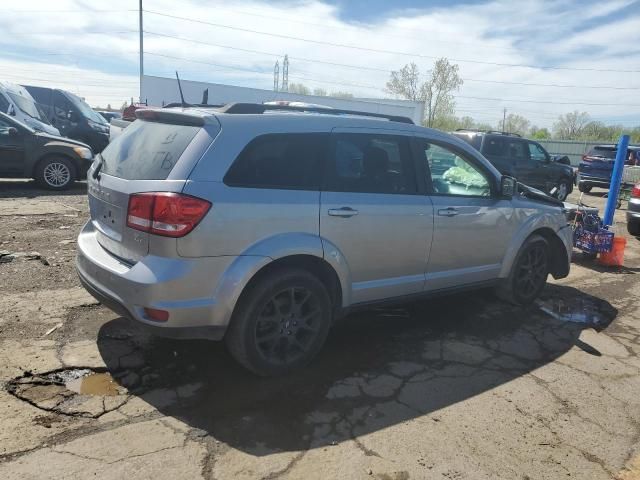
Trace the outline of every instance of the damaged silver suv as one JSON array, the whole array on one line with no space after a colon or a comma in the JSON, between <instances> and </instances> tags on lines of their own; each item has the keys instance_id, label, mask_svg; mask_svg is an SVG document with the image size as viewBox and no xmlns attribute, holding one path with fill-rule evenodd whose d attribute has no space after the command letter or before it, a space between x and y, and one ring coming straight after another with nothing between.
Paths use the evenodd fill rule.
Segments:
<instances>
[{"instance_id":1,"label":"damaged silver suv","mask_svg":"<svg viewBox=\"0 0 640 480\"><path fill-rule=\"evenodd\" d=\"M137 111L138 119L101 153L88 173L90 218L78 237L77 271L85 288L107 306L164 336L224 340L231 354L245 367L260 375L277 375L305 365L319 352L335 319L349 310L377 303L463 289L494 286L499 296L515 304L528 304L540 294L549 274L556 278L568 276L572 237L559 201L517 184L511 177L502 176L480 153L463 141L442 132L416 126L406 118L318 108L252 104L233 104L217 108L175 108Z\"/></svg>"}]
</instances>

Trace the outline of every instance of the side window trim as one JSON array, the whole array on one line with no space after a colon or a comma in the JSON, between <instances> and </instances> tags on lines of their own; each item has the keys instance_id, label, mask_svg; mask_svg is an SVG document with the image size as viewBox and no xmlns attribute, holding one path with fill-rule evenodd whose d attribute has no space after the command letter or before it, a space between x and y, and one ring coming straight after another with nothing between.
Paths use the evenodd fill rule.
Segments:
<instances>
[{"instance_id":1,"label":"side window trim","mask_svg":"<svg viewBox=\"0 0 640 480\"><path fill-rule=\"evenodd\" d=\"M458 195L435 192L433 187L431 173L427 161L418 161L423 165L422 170L424 171L426 187L427 187L426 195L430 196L451 197L474 198L498 198L498 186L495 181L494 177L488 169L484 165L471 155L466 152L455 145L443 141L438 139L434 139L427 137L415 137L419 142L433 144L450 151L466 161L479 170L482 175L486 178L489 184L491 194L489 197L485 197L474 195ZM423 147L418 143L416 154L420 155L420 149ZM416 159L421 160L420 156Z\"/></svg>"}]
</instances>

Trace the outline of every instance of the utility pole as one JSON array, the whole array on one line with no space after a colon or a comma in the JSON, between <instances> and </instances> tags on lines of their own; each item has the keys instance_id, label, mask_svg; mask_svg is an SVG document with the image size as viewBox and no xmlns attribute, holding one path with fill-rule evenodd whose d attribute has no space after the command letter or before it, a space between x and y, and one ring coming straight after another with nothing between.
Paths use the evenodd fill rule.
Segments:
<instances>
[{"instance_id":1,"label":"utility pole","mask_svg":"<svg viewBox=\"0 0 640 480\"><path fill-rule=\"evenodd\" d=\"M282 91L288 92L288 72L289 64L288 55L285 55L283 63L283 72L282 87Z\"/></svg>"},{"instance_id":2,"label":"utility pole","mask_svg":"<svg viewBox=\"0 0 640 480\"><path fill-rule=\"evenodd\" d=\"M503 117L502 128L502 132L505 132L506 114L507 111L506 106L503 110Z\"/></svg>"},{"instance_id":3,"label":"utility pole","mask_svg":"<svg viewBox=\"0 0 640 480\"><path fill-rule=\"evenodd\" d=\"M274 68L274 84L273 88L275 92L279 92L279 62L276 60Z\"/></svg>"},{"instance_id":4,"label":"utility pole","mask_svg":"<svg viewBox=\"0 0 640 480\"><path fill-rule=\"evenodd\" d=\"M140 74L139 83L139 102L142 103L142 87L144 71L143 56L143 11L142 0L139 0L139 76Z\"/></svg>"}]
</instances>

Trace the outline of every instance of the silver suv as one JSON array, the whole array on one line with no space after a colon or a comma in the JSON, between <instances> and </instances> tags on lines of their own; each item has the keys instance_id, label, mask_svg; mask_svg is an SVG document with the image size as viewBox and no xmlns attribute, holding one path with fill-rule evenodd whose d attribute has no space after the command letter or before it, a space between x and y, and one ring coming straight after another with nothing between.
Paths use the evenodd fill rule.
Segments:
<instances>
[{"instance_id":1,"label":"silver suv","mask_svg":"<svg viewBox=\"0 0 640 480\"><path fill-rule=\"evenodd\" d=\"M521 305L533 301L543 288L549 273L556 278L568 276L571 247L571 233L559 202L503 176L474 148L449 134L413 125L409 119L314 108L235 104L219 108L151 109L137 112L138 119L101 153L87 175L91 218L78 236L77 269L82 283L100 302L163 336L224 340L233 356L248 369L260 375L276 375L307 364L322 347L332 323L349 310L376 303L469 288L495 286L500 297Z\"/></svg>"}]
</instances>

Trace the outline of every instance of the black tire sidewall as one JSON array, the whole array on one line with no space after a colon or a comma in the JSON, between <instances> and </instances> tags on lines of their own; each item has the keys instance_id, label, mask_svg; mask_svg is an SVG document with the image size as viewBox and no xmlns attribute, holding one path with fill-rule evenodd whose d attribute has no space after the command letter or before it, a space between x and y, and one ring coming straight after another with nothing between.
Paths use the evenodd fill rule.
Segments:
<instances>
[{"instance_id":1,"label":"black tire sidewall","mask_svg":"<svg viewBox=\"0 0 640 480\"><path fill-rule=\"evenodd\" d=\"M566 199L569 195L571 188L571 183L569 180L563 179L558 184L558 188L562 185L564 184L566 187L566 192L567 192L565 197L561 199L559 195L559 190L558 190L558 194L555 196L561 201L565 201Z\"/></svg>"},{"instance_id":2,"label":"black tire sidewall","mask_svg":"<svg viewBox=\"0 0 640 480\"><path fill-rule=\"evenodd\" d=\"M240 297L225 339L229 351L240 363L251 371L261 376L272 376L285 374L293 370L304 367L318 354L325 342L331 325L332 306L329 294L320 280L311 274L303 270L293 269L288 269L269 273L260 279L246 292ZM317 299L321 312L320 328L308 352L294 362L285 365L272 363L263 357L258 348L255 338L255 330L258 316L264 307L266 302L276 293L292 286L307 288Z\"/></svg>"},{"instance_id":3,"label":"black tire sidewall","mask_svg":"<svg viewBox=\"0 0 640 480\"><path fill-rule=\"evenodd\" d=\"M591 191L592 187L591 185L586 185L582 183L579 183L578 185L578 189L579 191L584 193L588 193Z\"/></svg>"},{"instance_id":4,"label":"black tire sidewall","mask_svg":"<svg viewBox=\"0 0 640 480\"><path fill-rule=\"evenodd\" d=\"M72 185L76 177L76 171L72 162L63 157L56 156L52 156L44 159L39 162L36 169L36 180L39 185L50 190L66 190ZM44 171L47 165L52 163L63 163L69 170L70 174L70 178L68 182L61 186L52 186L47 183L44 177Z\"/></svg>"}]
</instances>

